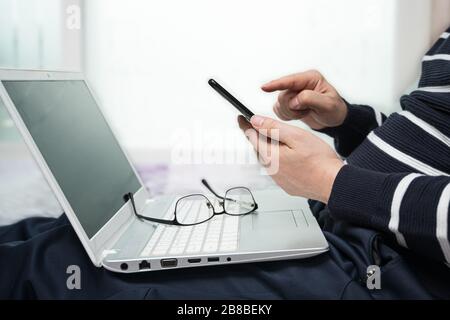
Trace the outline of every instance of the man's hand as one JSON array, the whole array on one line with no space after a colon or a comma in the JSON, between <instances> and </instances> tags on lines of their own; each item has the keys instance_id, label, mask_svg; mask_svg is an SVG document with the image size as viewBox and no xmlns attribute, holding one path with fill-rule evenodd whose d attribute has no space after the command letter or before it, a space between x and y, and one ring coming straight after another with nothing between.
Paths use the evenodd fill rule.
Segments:
<instances>
[{"instance_id":1,"label":"man's hand","mask_svg":"<svg viewBox=\"0 0 450 320\"><path fill-rule=\"evenodd\" d=\"M241 115L238 120L240 128L244 130L245 134L257 152L261 162L268 167L274 161L278 161L278 171L271 174L275 182L284 190L291 195L295 195L321 201L326 204L329 199L334 181L336 176L343 165L342 161L331 147L322 140L313 134L304 130L269 118L258 116L252 116L250 125ZM278 146L278 152L274 152L274 141L270 141L271 138L276 138L280 142ZM276 155L279 159L273 159Z\"/></svg>"},{"instance_id":2,"label":"man's hand","mask_svg":"<svg viewBox=\"0 0 450 320\"><path fill-rule=\"evenodd\" d=\"M338 93L326 80L318 71L313 70L287 76L270 82L262 86L262 89L267 92L282 91L278 96L278 100L273 107L274 111L279 118L283 120L287 120L300 119L312 128L317 130L327 127L335 127L341 125L345 120L347 113L347 107L345 103Z\"/></svg>"}]
</instances>

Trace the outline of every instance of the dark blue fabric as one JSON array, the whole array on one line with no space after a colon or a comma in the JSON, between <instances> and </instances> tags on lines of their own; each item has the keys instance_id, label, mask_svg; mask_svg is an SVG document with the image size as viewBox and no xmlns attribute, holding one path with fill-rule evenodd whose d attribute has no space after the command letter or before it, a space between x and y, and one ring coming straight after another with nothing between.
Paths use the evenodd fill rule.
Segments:
<instances>
[{"instance_id":1,"label":"dark blue fabric","mask_svg":"<svg viewBox=\"0 0 450 320\"><path fill-rule=\"evenodd\" d=\"M334 182L328 205L333 217L383 232L390 237L397 231L402 233L402 244L416 254L450 264L445 246L440 243L449 239L436 234L436 230L447 227L447 235L450 231L447 223L450 204L439 201L448 201L444 192L446 186L450 184L450 148L446 141L450 135L450 93L447 89L450 84L450 78L447 71L450 66L450 61L445 61L438 56L434 56L432 61L423 60L419 88L408 95L403 96L400 101L404 112L400 114L393 113L387 118L383 117L382 125L378 126L375 110L367 106L349 106L346 120L341 126L321 131L334 137L336 149L341 155L347 155L347 165L340 170ZM427 56L450 54L450 38L441 37L431 49L427 52ZM388 224L391 220L393 197L397 190L400 215L397 230ZM409 173L421 173L427 177L409 177L414 179L403 195L400 180ZM436 219L438 204L446 211L446 219Z\"/></svg>"},{"instance_id":2,"label":"dark blue fabric","mask_svg":"<svg viewBox=\"0 0 450 320\"><path fill-rule=\"evenodd\" d=\"M390 145L403 153L431 166L434 168L443 172L450 172L450 147L446 148L442 141L439 140L425 131L418 128L416 125L409 121L405 121L404 117L398 114L394 113L384 122L382 127L379 128L373 131L377 136ZM450 120L450 115L446 117ZM398 133L402 131L402 135Z\"/></svg>"},{"instance_id":3,"label":"dark blue fabric","mask_svg":"<svg viewBox=\"0 0 450 320\"><path fill-rule=\"evenodd\" d=\"M336 151L343 157L348 157L364 140L369 133L374 129L378 127L378 123L377 123L374 109L372 107L365 105L361 105L351 104L346 101L347 109L347 115L342 125L338 127L329 127L322 129L316 131L324 133L334 138L334 143ZM386 120L386 116L382 114L382 121Z\"/></svg>"},{"instance_id":4,"label":"dark blue fabric","mask_svg":"<svg viewBox=\"0 0 450 320\"><path fill-rule=\"evenodd\" d=\"M450 268L425 260L420 260L399 253L401 249L388 245L378 233L367 229L352 226L342 222L334 222L320 203L313 203L313 209L322 225L330 245L330 252L309 259L174 270L133 274L118 274L93 266L64 214L59 219L41 218L28 219L11 226L0 227L0 298L29 299L234 299L363 299L415 298L419 299L440 298L450 298ZM365 279L367 266L376 263L381 266L381 290L371 291L366 288ZM81 290L69 290L66 286L67 277L66 270L69 265L78 265L81 269Z\"/></svg>"}]
</instances>

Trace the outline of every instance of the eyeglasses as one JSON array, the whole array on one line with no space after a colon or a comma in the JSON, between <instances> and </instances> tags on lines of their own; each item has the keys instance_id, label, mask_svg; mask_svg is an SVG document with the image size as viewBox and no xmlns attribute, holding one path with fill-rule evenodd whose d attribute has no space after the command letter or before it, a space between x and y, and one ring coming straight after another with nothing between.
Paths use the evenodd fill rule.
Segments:
<instances>
[{"instance_id":1,"label":"eyeglasses","mask_svg":"<svg viewBox=\"0 0 450 320\"><path fill-rule=\"evenodd\" d=\"M132 192L124 196L125 201L130 200L132 205L134 214L140 219L153 222L170 225L185 226L191 226L200 224L208 221L216 215L226 214L233 216L242 216L252 213L258 209L258 206L251 191L245 187L235 187L227 190L224 196L218 195L211 187L205 179L200 180L206 188L219 200L218 202L221 207L221 211L216 211L209 198L202 194L192 194L179 198L175 205L173 220L168 220L143 216L137 212Z\"/></svg>"}]
</instances>

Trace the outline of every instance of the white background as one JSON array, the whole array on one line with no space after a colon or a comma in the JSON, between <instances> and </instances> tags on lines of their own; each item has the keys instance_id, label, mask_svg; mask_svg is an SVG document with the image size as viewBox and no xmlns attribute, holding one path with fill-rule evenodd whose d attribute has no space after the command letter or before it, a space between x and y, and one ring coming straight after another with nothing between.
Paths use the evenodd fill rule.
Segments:
<instances>
[{"instance_id":1,"label":"white background","mask_svg":"<svg viewBox=\"0 0 450 320\"><path fill-rule=\"evenodd\" d=\"M414 85L418 76L421 56L435 39L450 22L450 0L249 0L245 1L175 0L160 1L138 0L0 0L0 67L17 68L79 70L85 71L105 111L125 145L132 149L157 150L170 151L179 136L191 137L199 132L198 137L187 148L201 148L218 141L225 135L235 135L238 146L216 143L218 148L243 148L248 144L240 138L235 122L236 112L206 85L208 77L214 77L257 113L273 116L271 108L276 96L264 93L259 88L262 83L279 76L312 68L319 69L349 102L370 104L387 113L398 110L398 97ZM82 29L78 31L66 29L67 7L73 4L82 5ZM12 126L4 111L0 109L0 141L11 134L3 126Z\"/></svg>"},{"instance_id":2,"label":"white background","mask_svg":"<svg viewBox=\"0 0 450 320\"><path fill-rule=\"evenodd\" d=\"M370 104L387 113L397 110L399 96L413 85L418 76L421 57L429 46L436 32L436 19L432 18L433 5L448 6L449 0L440 3L421 0L277 0L241 1L179 0L151 1L85 0L84 49L84 67L89 79L126 145L135 148L167 149L173 142L174 131L194 135L197 129L207 136L236 130L236 112L207 86L207 79L212 76L219 80L256 113L272 115L271 107L276 96L263 93L259 88L261 84L275 77L312 68L319 69L350 102ZM209 143L205 137L200 145Z\"/></svg>"},{"instance_id":3,"label":"white background","mask_svg":"<svg viewBox=\"0 0 450 320\"><path fill-rule=\"evenodd\" d=\"M398 110L398 97L413 85L418 76L421 55L450 23L450 0L188 0L128 0L0 0L0 68L54 69L85 71L108 116L134 159L141 163L138 167L150 191L189 193L200 186L199 177L207 177L218 188L244 184L259 189L264 188L271 182L260 177L257 169L245 167L193 166L166 169L174 144L182 144L187 149L215 149L232 151L249 148L235 124L236 112L206 85L207 79L213 75L256 112L270 115L275 96L262 93L258 86L274 77L311 68L318 68L350 102L371 104L387 113ZM30 216L59 216L61 210L0 102L0 225L9 224ZM81 30L67 29L67 7L74 4L82 5ZM223 144L223 138L231 136L231 145ZM146 165L152 161L159 162L156 166Z\"/></svg>"}]
</instances>

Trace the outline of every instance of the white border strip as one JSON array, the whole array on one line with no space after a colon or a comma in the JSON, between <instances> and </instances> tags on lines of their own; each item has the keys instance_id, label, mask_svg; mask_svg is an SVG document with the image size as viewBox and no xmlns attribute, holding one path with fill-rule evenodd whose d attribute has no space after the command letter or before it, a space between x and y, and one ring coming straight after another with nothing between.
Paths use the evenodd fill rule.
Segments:
<instances>
[{"instance_id":1,"label":"white border strip","mask_svg":"<svg viewBox=\"0 0 450 320\"><path fill-rule=\"evenodd\" d=\"M441 175L445 176L449 176L449 174L434 168L406 154L393 147L374 134L373 130L367 137L369 141L377 147L388 155L397 160L406 164L411 167L416 169L421 172L428 175L435 176Z\"/></svg>"},{"instance_id":2,"label":"white border strip","mask_svg":"<svg viewBox=\"0 0 450 320\"><path fill-rule=\"evenodd\" d=\"M450 137L448 137L437 129L423 120L419 118L412 113L408 111L403 111L398 114L406 118L413 123L422 129L422 130L431 135L445 144L449 147L450 147Z\"/></svg>"},{"instance_id":3,"label":"white border strip","mask_svg":"<svg viewBox=\"0 0 450 320\"><path fill-rule=\"evenodd\" d=\"M425 55L422 60L423 61L443 60L450 61L450 54L437 54L433 55Z\"/></svg>"},{"instance_id":4,"label":"white border strip","mask_svg":"<svg viewBox=\"0 0 450 320\"><path fill-rule=\"evenodd\" d=\"M445 39L449 38L450 33L449 32L445 32L439 37Z\"/></svg>"},{"instance_id":5,"label":"white border strip","mask_svg":"<svg viewBox=\"0 0 450 320\"><path fill-rule=\"evenodd\" d=\"M450 190L450 184L447 185L442 192L440 199L438 203L436 221L436 236L439 243L444 256L448 264L450 264L450 243L448 237L448 218L449 214Z\"/></svg>"},{"instance_id":6,"label":"white border strip","mask_svg":"<svg viewBox=\"0 0 450 320\"><path fill-rule=\"evenodd\" d=\"M440 86L420 87L417 89L415 90L419 91L422 91L436 93L450 93L450 85L446 86Z\"/></svg>"},{"instance_id":7,"label":"white border strip","mask_svg":"<svg viewBox=\"0 0 450 320\"><path fill-rule=\"evenodd\" d=\"M402 233L398 231L400 220L400 210L403 198L409 186L413 180L422 175L415 173L411 173L403 178L399 183L394 193L392 202L391 207L391 217L388 226L389 230L395 234L398 243L407 249L407 245L404 237Z\"/></svg>"},{"instance_id":8,"label":"white border strip","mask_svg":"<svg viewBox=\"0 0 450 320\"><path fill-rule=\"evenodd\" d=\"M380 125L381 127L383 120L382 122L382 117L381 112L377 111L378 110L373 109L375 114L376 121L379 127Z\"/></svg>"}]
</instances>

